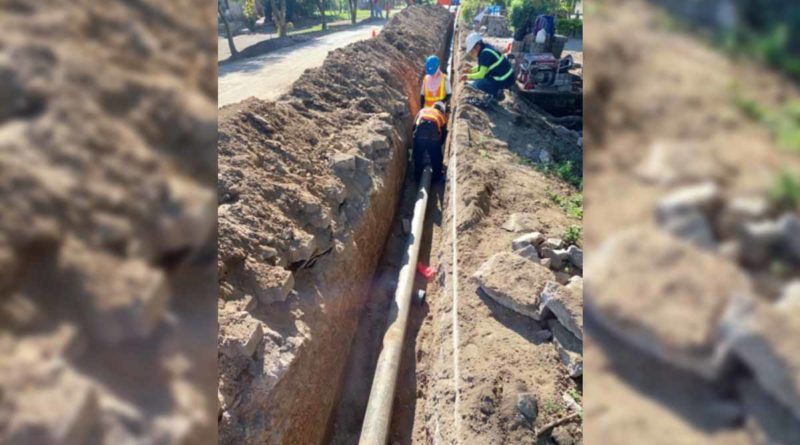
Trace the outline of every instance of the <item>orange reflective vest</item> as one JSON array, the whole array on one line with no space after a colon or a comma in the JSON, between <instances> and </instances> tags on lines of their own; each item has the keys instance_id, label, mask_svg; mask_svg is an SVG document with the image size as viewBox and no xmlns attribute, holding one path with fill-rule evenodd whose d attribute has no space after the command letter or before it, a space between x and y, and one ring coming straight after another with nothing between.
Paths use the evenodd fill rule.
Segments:
<instances>
[{"instance_id":1,"label":"orange reflective vest","mask_svg":"<svg viewBox=\"0 0 800 445\"><path fill-rule=\"evenodd\" d=\"M426 75L423 81L424 87L425 107L432 107L435 102L442 101L446 98L446 89L445 84L447 75L442 74L439 85L435 92L429 90L428 85L428 81L431 75Z\"/></svg>"},{"instance_id":2,"label":"orange reflective vest","mask_svg":"<svg viewBox=\"0 0 800 445\"><path fill-rule=\"evenodd\" d=\"M415 123L415 125L419 125L423 121L427 121L435 123L439 132L445 126L446 122L446 118L444 114L437 109L430 107L426 107L421 110Z\"/></svg>"}]
</instances>

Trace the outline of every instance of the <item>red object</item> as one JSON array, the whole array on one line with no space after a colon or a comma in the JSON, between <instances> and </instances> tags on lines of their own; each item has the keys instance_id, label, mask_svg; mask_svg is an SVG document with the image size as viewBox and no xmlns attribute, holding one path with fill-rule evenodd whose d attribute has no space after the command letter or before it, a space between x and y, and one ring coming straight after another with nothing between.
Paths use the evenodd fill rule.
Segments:
<instances>
[{"instance_id":1,"label":"red object","mask_svg":"<svg viewBox=\"0 0 800 445\"><path fill-rule=\"evenodd\" d=\"M432 266L426 266L422 263L418 261L417 267L417 271L422 275L428 280L434 277L437 271L436 267Z\"/></svg>"},{"instance_id":2,"label":"red object","mask_svg":"<svg viewBox=\"0 0 800 445\"><path fill-rule=\"evenodd\" d=\"M439 5L448 6L451 4L450 0L437 0L437 4Z\"/></svg>"},{"instance_id":3,"label":"red object","mask_svg":"<svg viewBox=\"0 0 800 445\"><path fill-rule=\"evenodd\" d=\"M373 29L371 35L373 38L376 37L377 33L376 35L376 31L377 30Z\"/></svg>"},{"instance_id":4,"label":"red object","mask_svg":"<svg viewBox=\"0 0 800 445\"><path fill-rule=\"evenodd\" d=\"M507 47L506 54L510 53L512 49L512 43L514 42L509 42Z\"/></svg>"}]
</instances>

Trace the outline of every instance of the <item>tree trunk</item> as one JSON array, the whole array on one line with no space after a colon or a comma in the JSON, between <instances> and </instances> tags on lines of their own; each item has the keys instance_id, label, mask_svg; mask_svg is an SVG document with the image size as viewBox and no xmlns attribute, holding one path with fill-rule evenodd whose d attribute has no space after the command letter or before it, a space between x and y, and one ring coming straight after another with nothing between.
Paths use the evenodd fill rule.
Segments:
<instances>
[{"instance_id":1,"label":"tree trunk","mask_svg":"<svg viewBox=\"0 0 800 445\"><path fill-rule=\"evenodd\" d=\"M348 0L348 4L350 9L351 19L351 23L356 25L357 21L357 14L358 0Z\"/></svg>"},{"instance_id":2,"label":"tree trunk","mask_svg":"<svg viewBox=\"0 0 800 445\"><path fill-rule=\"evenodd\" d=\"M321 14L321 21L322 19L321 27L323 31L327 30L326 16L326 12L325 5L326 0L319 0L319 7Z\"/></svg>"},{"instance_id":3,"label":"tree trunk","mask_svg":"<svg viewBox=\"0 0 800 445\"><path fill-rule=\"evenodd\" d=\"M276 0L270 0L271 4L272 14L273 21L278 31L278 37L284 37L287 35L286 24L286 0L280 0L280 10L278 7Z\"/></svg>"},{"instance_id":4,"label":"tree trunk","mask_svg":"<svg viewBox=\"0 0 800 445\"><path fill-rule=\"evenodd\" d=\"M228 41L229 49L231 53L231 58L235 58L238 56L238 52L235 46L234 41L231 35L229 24L226 17L221 8L221 4L220 6L218 2L218 12L223 21L225 27L226 35Z\"/></svg>"}]
</instances>

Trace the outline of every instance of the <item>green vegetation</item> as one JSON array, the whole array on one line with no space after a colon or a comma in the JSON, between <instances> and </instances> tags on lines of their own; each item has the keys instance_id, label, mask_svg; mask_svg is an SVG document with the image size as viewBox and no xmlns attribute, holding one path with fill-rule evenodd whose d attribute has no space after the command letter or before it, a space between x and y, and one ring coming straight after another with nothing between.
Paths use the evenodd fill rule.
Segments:
<instances>
[{"instance_id":1,"label":"green vegetation","mask_svg":"<svg viewBox=\"0 0 800 445\"><path fill-rule=\"evenodd\" d=\"M562 237L565 243L570 244L581 245L580 241L582 237L582 230L581 226L571 225L565 231Z\"/></svg>"},{"instance_id":2,"label":"green vegetation","mask_svg":"<svg viewBox=\"0 0 800 445\"><path fill-rule=\"evenodd\" d=\"M575 193L566 197L564 197L547 189L546 193L549 199L560 207L566 212L568 216L580 219L583 217L583 198L582 193Z\"/></svg>"},{"instance_id":3,"label":"green vegetation","mask_svg":"<svg viewBox=\"0 0 800 445\"><path fill-rule=\"evenodd\" d=\"M541 164L537 164L537 169L545 174L556 176L576 188L582 191L582 172L574 165L572 161L567 161L563 162L553 162Z\"/></svg>"},{"instance_id":4,"label":"green vegetation","mask_svg":"<svg viewBox=\"0 0 800 445\"><path fill-rule=\"evenodd\" d=\"M582 30L582 21L578 19L567 19L575 8L577 0L499 0L495 1L479 0L462 0L460 8L462 22L471 22L477 14L489 5L500 5L505 9L512 28L516 30L528 19L540 14L549 14L557 16L557 32L567 35L579 34Z\"/></svg>"},{"instance_id":5,"label":"green vegetation","mask_svg":"<svg viewBox=\"0 0 800 445\"><path fill-rule=\"evenodd\" d=\"M581 404L582 396L578 391L576 387L575 387L568 389L568 395L574 399L578 404Z\"/></svg>"},{"instance_id":6,"label":"green vegetation","mask_svg":"<svg viewBox=\"0 0 800 445\"><path fill-rule=\"evenodd\" d=\"M545 414L549 415L553 415L557 414L560 415L564 413L564 408L558 400L552 399L548 399L543 402L542 410Z\"/></svg>"},{"instance_id":7,"label":"green vegetation","mask_svg":"<svg viewBox=\"0 0 800 445\"><path fill-rule=\"evenodd\" d=\"M583 31L583 21L579 19L558 18L556 21L556 33L567 36L581 36Z\"/></svg>"},{"instance_id":8,"label":"green vegetation","mask_svg":"<svg viewBox=\"0 0 800 445\"><path fill-rule=\"evenodd\" d=\"M800 202L800 175L793 174L788 171L783 171L776 177L775 181L769 191L769 196L773 203L777 206L784 209L791 210L797 209Z\"/></svg>"},{"instance_id":9,"label":"green vegetation","mask_svg":"<svg viewBox=\"0 0 800 445\"><path fill-rule=\"evenodd\" d=\"M751 98L745 97L738 92L738 87L734 86L734 96L733 101L737 108L746 116L769 127L781 147L791 151L800 152L800 102L791 102L778 111L771 110Z\"/></svg>"}]
</instances>

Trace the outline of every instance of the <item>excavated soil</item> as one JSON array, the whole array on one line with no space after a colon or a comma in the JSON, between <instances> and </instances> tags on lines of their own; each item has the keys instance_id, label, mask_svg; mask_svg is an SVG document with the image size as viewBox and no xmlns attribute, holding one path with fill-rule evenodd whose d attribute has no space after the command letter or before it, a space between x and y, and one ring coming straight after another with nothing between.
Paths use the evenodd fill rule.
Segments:
<instances>
[{"instance_id":1,"label":"excavated soil","mask_svg":"<svg viewBox=\"0 0 800 445\"><path fill-rule=\"evenodd\" d=\"M378 37L331 52L322 67L307 71L278 102L268 102L252 99L220 110L218 198L219 202L219 337L220 439L222 443L320 443L329 429L329 416L336 401L356 323L367 298L399 198L406 163L412 120L417 108L420 68L427 54L442 54L452 18L440 7L412 7L396 15Z\"/></svg>"},{"instance_id":2,"label":"excavated soil","mask_svg":"<svg viewBox=\"0 0 800 445\"><path fill-rule=\"evenodd\" d=\"M3 34L0 50L0 276L0 443L196 443L214 438L214 370L214 275L215 225L213 180L217 160L213 149L216 133L214 38L214 10L187 1L165 2L142 0L128 2L60 1L43 2L4 1L0 18Z\"/></svg>"},{"instance_id":3,"label":"excavated soil","mask_svg":"<svg viewBox=\"0 0 800 445\"><path fill-rule=\"evenodd\" d=\"M768 126L751 118L742 105L751 100L776 112L799 98L796 86L757 65L750 56L734 62L697 36L674 31L681 16L670 16L645 1L606 1L598 3L594 16L586 18L592 40L587 40L586 116L587 142L586 170L587 262L588 365L586 435L596 443L623 444L634 442L682 444L753 443L791 444L800 442L800 373L794 353L800 333L795 323L797 291L790 286L800 278L796 246L797 232L782 222L797 221L798 210L773 203L770 193L781 171L800 173L800 157L781 147Z\"/></svg>"},{"instance_id":4,"label":"excavated soil","mask_svg":"<svg viewBox=\"0 0 800 445\"><path fill-rule=\"evenodd\" d=\"M558 179L541 173L536 167L544 150L558 160L580 160L581 154L577 134L550 123L546 117L513 92L506 92L507 98L488 112L466 104L466 96L475 95L459 85L454 88L457 102L448 155L448 183L438 207L443 214L433 233L431 261L439 269L436 279L427 284L427 306L418 308L410 329L393 419L391 443L474 443L487 444L548 442L553 434L563 439L582 440L580 423L569 423L552 431L544 431L538 440L536 432L540 428L573 412L564 400L564 393L581 394L581 378L570 378L553 343L546 337L547 322L538 322L500 305L480 290L473 275L484 262L500 251L512 252L511 241L528 232L515 233L502 228L514 214L525 215L529 231L538 231L547 237L561 237L568 226L581 225L581 220L566 215L563 209L551 201L552 194L566 196L578 191ZM527 393L538 402L538 417L526 420L518 407L518 397ZM458 263L458 338L454 349L453 311L454 293L453 268ZM457 38L455 71L460 71L467 66L460 46L466 33L462 31ZM453 169L454 140L458 145L457 171ZM457 179L457 202L452 202L451 193ZM453 259L453 242L457 243L458 257ZM454 240L452 229L453 217L457 227ZM571 271L571 275L580 275L580 269Z\"/></svg>"}]
</instances>

